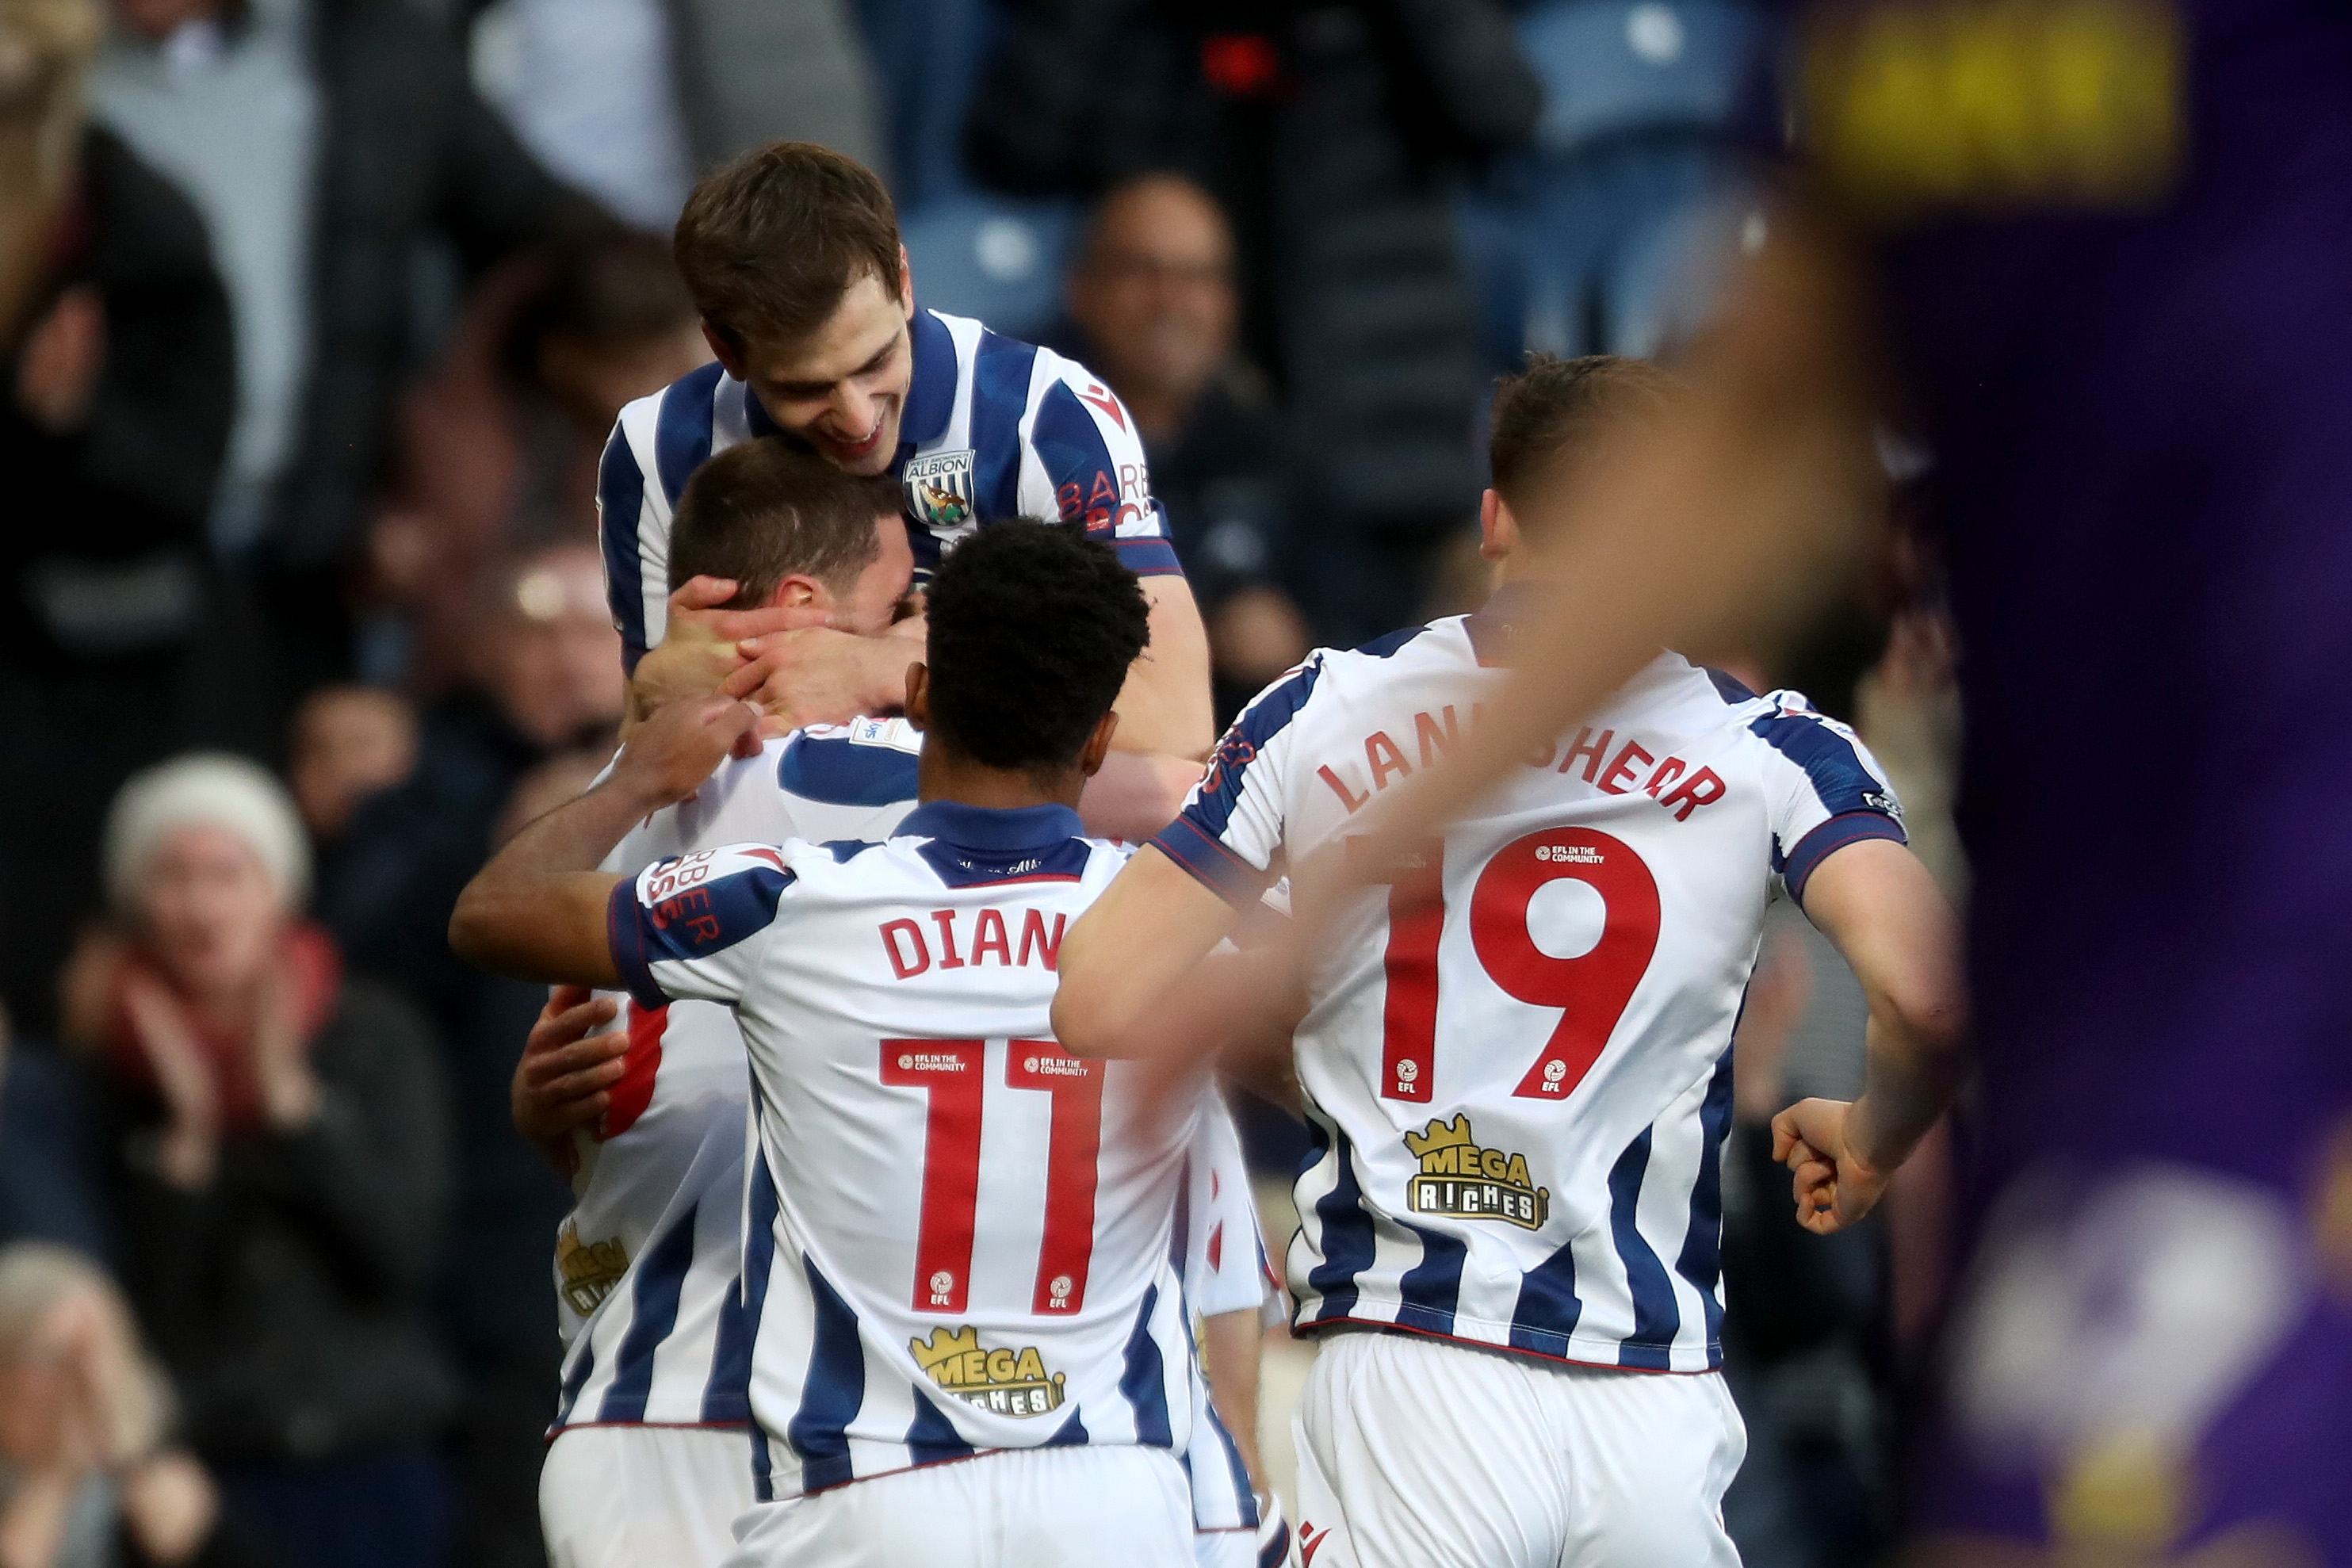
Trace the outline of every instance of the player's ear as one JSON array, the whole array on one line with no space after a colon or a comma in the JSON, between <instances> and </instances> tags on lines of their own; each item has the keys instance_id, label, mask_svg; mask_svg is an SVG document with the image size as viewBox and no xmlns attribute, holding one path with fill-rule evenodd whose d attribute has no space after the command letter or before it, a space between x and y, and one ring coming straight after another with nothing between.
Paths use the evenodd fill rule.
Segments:
<instances>
[{"instance_id":1,"label":"player's ear","mask_svg":"<svg viewBox=\"0 0 2352 1568\"><path fill-rule=\"evenodd\" d=\"M1083 775L1093 777L1102 766L1111 747L1118 722L1118 713L1114 710L1103 713L1082 750L1079 761Z\"/></svg>"},{"instance_id":2,"label":"player's ear","mask_svg":"<svg viewBox=\"0 0 2352 1568\"><path fill-rule=\"evenodd\" d=\"M778 584L767 601L769 607L831 609L831 595L822 583L803 574L787 574Z\"/></svg>"},{"instance_id":3,"label":"player's ear","mask_svg":"<svg viewBox=\"0 0 2352 1568\"><path fill-rule=\"evenodd\" d=\"M1480 508L1481 557L1490 562L1502 560L1518 546L1520 536L1516 518L1495 489L1489 488L1483 492Z\"/></svg>"},{"instance_id":4,"label":"player's ear","mask_svg":"<svg viewBox=\"0 0 2352 1568\"><path fill-rule=\"evenodd\" d=\"M927 731L929 728L928 666L922 660L909 663L906 674L906 689L903 711L907 720L916 730Z\"/></svg>"},{"instance_id":5,"label":"player's ear","mask_svg":"<svg viewBox=\"0 0 2352 1568\"><path fill-rule=\"evenodd\" d=\"M915 310L915 298L912 282L910 259L905 247L902 243L899 248L900 276L898 282L898 290L904 315L910 320Z\"/></svg>"}]
</instances>

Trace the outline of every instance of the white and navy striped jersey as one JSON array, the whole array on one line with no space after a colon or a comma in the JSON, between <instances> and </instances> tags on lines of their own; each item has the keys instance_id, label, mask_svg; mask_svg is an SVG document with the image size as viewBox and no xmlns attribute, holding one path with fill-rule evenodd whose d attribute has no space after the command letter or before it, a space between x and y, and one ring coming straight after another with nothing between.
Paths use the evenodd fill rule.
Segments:
<instances>
[{"instance_id":1,"label":"white and navy striped jersey","mask_svg":"<svg viewBox=\"0 0 2352 1568\"><path fill-rule=\"evenodd\" d=\"M567 1348L554 1429L583 1425L747 1425L750 1350L739 1289L749 1080L742 1039L729 1008L702 1001L650 1009L623 995L620 1022L631 1042L598 1137L583 1137L576 1206L560 1229L555 1264L560 1330ZM809 728L769 742L755 757L728 760L693 795L648 817L608 857L604 868L631 877L657 860L728 843L885 838L914 804L920 732L894 718Z\"/></svg>"},{"instance_id":2,"label":"white and navy striped jersey","mask_svg":"<svg viewBox=\"0 0 2352 1568\"><path fill-rule=\"evenodd\" d=\"M892 472L901 479L919 583L926 580L945 550L979 526L1024 516L1062 519L1111 545L1139 575L1180 574L1164 510L1152 496L1140 437L1124 405L1085 367L1053 352L992 332L976 321L919 309L910 321L911 377ZM599 472L598 509L608 595L629 668L665 634L672 510L693 471L712 454L777 428L745 384L711 363L624 408L606 446Z\"/></svg>"},{"instance_id":3,"label":"white and navy striped jersey","mask_svg":"<svg viewBox=\"0 0 2352 1568\"><path fill-rule=\"evenodd\" d=\"M1643 669L1597 714L1515 770L1479 810L1422 848L1419 866L1356 898L1307 978L1311 1006L1297 1035L1297 1068L1318 1151L1296 1186L1301 1226L1286 1259L1297 1325L1374 1324L1586 1363L1691 1372L1719 1364L1720 1146L1731 1110L1731 1036L1775 893L1797 900L1824 857L1864 837L1903 837L1894 795L1861 743L1792 692L1759 696L1668 653ZM1508 629L1507 594L1476 616L1441 620L1349 652L1320 651L1263 693L1232 727L1182 815L1154 843L1222 894L1250 900L1284 864L1346 835L1355 812L1455 745L1496 683Z\"/></svg>"},{"instance_id":4,"label":"white and navy striped jersey","mask_svg":"<svg viewBox=\"0 0 2352 1568\"><path fill-rule=\"evenodd\" d=\"M1169 1260L1173 1191L1198 1119L1199 1089L1157 1083L1133 1064L1077 1060L1052 1041L1049 1017L1059 940L1126 860L1124 847L1082 837L1076 813L1056 805L999 812L936 801L916 808L887 843L741 845L660 862L615 889L610 910L614 959L638 1005L708 1001L733 1007L750 1059L756 1139L747 1186L743 1300L751 1352L755 1484L761 1498L783 1497L990 1450L1079 1443L1189 1447L1197 1378L1179 1274Z\"/></svg>"},{"instance_id":5,"label":"white and navy striped jersey","mask_svg":"<svg viewBox=\"0 0 2352 1568\"><path fill-rule=\"evenodd\" d=\"M1268 1271L1246 1165L1234 1120L1221 1095L1212 1088L1204 1093L1199 1126L1178 1186L1170 1257L1180 1271L1194 1331L1202 1320L1236 1311L1258 1312L1269 1293ZM1221 1413L1204 1402L1183 1462L1192 1487L1197 1531L1257 1530L1260 1519L1248 1472Z\"/></svg>"}]
</instances>

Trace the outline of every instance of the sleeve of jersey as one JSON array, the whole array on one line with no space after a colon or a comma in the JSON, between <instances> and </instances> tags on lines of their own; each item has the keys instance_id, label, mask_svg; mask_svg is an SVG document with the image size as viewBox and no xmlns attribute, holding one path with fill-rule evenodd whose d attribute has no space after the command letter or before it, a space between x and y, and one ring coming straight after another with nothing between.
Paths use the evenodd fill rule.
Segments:
<instances>
[{"instance_id":1,"label":"sleeve of jersey","mask_svg":"<svg viewBox=\"0 0 2352 1568\"><path fill-rule=\"evenodd\" d=\"M641 531L646 506L646 478L621 424L616 422L608 438L600 464L596 497L599 533L610 611L622 640L625 669L632 673L649 647Z\"/></svg>"},{"instance_id":2,"label":"sleeve of jersey","mask_svg":"<svg viewBox=\"0 0 2352 1568\"><path fill-rule=\"evenodd\" d=\"M1031 446L1053 489L1055 508L1061 521L1083 524L1088 536L1111 544L1125 563L1140 576L1181 574L1163 506L1150 493L1147 462L1132 416L1113 393L1081 366L1069 364L1063 375L1047 383L1032 425Z\"/></svg>"},{"instance_id":3,"label":"sleeve of jersey","mask_svg":"<svg viewBox=\"0 0 2352 1568\"><path fill-rule=\"evenodd\" d=\"M1748 728L1770 747L1775 784L1772 815L1776 868L1790 899L1801 906L1806 885L1820 865L1838 849L1870 837L1906 842L1900 804L1876 760L1850 728L1812 710L1801 695L1775 691L1776 711L1753 720Z\"/></svg>"},{"instance_id":4,"label":"sleeve of jersey","mask_svg":"<svg viewBox=\"0 0 2352 1568\"><path fill-rule=\"evenodd\" d=\"M1319 652L1265 690L1244 710L1220 742L1178 817L1150 842L1237 909L1255 903L1276 879L1286 831L1285 759L1295 742L1296 722L1321 676L1323 657Z\"/></svg>"},{"instance_id":5,"label":"sleeve of jersey","mask_svg":"<svg viewBox=\"0 0 2352 1568\"><path fill-rule=\"evenodd\" d=\"M1221 1100L1213 1100L1204 1108L1192 1154L1195 1172L1206 1172L1192 1223L1194 1236L1184 1286L1187 1297L1204 1318L1236 1311L1259 1310L1266 1294L1262 1247L1248 1171L1232 1115Z\"/></svg>"},{"instance_id":6,"label":"sleeve of jersey","mask_svg":"<svg viewBox=\"0 0 2352 1568\"><path fill-rule=\"evenodd\" d=\"M659 1008L671 1000L736 1001L748 990L763 942L757 941L779 919L781 900L795 879L780 850L768 846L736 845L658 861L614 889L608 907L608 931L614 962L629 994L646 1009Z\"/></svg>"}]
</instances>

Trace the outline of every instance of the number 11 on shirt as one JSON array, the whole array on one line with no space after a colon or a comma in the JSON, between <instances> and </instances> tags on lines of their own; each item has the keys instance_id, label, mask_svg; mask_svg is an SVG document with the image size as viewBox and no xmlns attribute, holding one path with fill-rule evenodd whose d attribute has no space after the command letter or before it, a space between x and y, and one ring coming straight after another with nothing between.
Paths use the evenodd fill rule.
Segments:
<instances>
[{"instance_id":1,"label":"number 11 on shirt","mask_svg":"<svg viewBox=\"0 0 2352 1568\"><path fill-rule=\"evenodd\" d=\"M965 1311L978 1204L986 1047L984 1041L885 1039L879 1044L882 1083L928 1091L929 1104L912 1303L915 1310L952 1314ZM1052 1097L1044 1226L1031 1310L1039 1314L1074 1312L1082 1309L1092 1248L1105 1062L1071 1058L1055 1041L1007 1041L1006 1087L1045 1092Z\"/></svg>"}]
</instances>

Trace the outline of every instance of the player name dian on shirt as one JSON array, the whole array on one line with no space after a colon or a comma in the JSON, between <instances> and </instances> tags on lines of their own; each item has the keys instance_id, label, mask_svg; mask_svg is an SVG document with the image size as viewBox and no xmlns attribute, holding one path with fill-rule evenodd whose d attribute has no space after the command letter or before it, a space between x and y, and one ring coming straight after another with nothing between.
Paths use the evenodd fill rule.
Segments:
<instances>
[{"instance_id":1,"label":"player name dian on shirt","mask_svg":"<svg viewBox=\"0 0 2352 1568\"><path fill-rule=\"evenodd\" d=\"M919 582L926 580L945 550L977 527L1021 517L1060 519L1110 544L1139 576L1180 574L1164 510L1152 496L1141 441L1125 405L1085 367L1053 352L990 331L976 321L919 309L910 321L911 377L892 472L899 477ZM629 668L665 635L672 511L692 472L715 453L777 428L745 384L713 363L623 408L598 472L598 512L609 599Z\"/></svg>"},{"instance_id":2,"label":"player name dian on shirt","mask_svg":"<svg viewBox=\"0 0 2352 1568\"><path fill-rule=\"evenodd\" d=\"M1082 837L1076 814L1058 805L996 812L937 801L916 808L887 843L739 845L658 862L616 889L610 908L614 954L638 1005L695 1001L732 1005L750 1059L754 1121L743 1266L756 1485L769 1499L992 1450L1068 1444L1134 1444L1187 1449L1198 1375L1171 1242L1173 1191L1198 1119L1199 1092L1145 1094L1134 1066L1074 1059L1051 1039L1049 1017L1060 939L1127 858L1124 847Z\"/></svg>"},{"instance_id":3,"label":"player name dian on shirt","mask_svg":"<svg viewBox=\"0 0 2352 1568\"><path fill-rule=\"evenodd\" d=\"M1523 764L1477 816L1423 847L1419 864L1354 901L1314 973L1296 1055L1318 1153L1296 1186L1301 1227L1286 1260L1298 1327L1369 1322L1581 1363L1689 1372L1719 1365L1720 1147L1731 1110L1730 1039L1772 897L1798 899L1823 858L1864 837L1903 837L1893 792L1858 740L1792 693L1757 694L1667 653L1639 673L1601 711ZM1507 593L1479 616L1442 620L1348 652L1321 650L1256 699L1224 738L1181 816L1153 842L1210 886L1235 900L1253 900L1282 867L1339 837L1370 799L1437 760L1475 723L1507 639Z\"/></svg>"}]
</instances>

